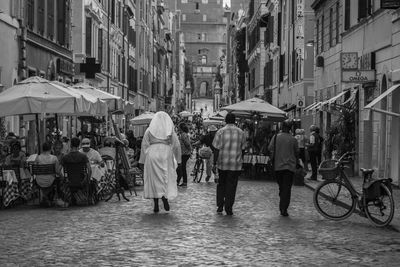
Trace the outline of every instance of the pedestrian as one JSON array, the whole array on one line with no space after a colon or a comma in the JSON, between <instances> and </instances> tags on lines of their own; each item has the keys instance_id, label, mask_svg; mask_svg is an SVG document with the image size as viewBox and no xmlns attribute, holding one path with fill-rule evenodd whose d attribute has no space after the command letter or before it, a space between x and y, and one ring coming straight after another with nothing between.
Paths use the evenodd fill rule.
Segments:
<instances>
[{"instance_id":1,"label":"pedestrian","mask_svg":"<svg viewBox=\"0 0 400 267\"><path fill-rule=\"evenodd\" d=\"M306 138L305 134L305 130L299 128L295 130L296 135L295 136L296 139L298 143L299 151L299 157L302 161L303 165L306 166L305 163L306 163L305 150Z\"/></svg>"},{"instance_id":2,"label":"pedestrian","mask_svg":"<svg viewBox=\"0 0 400 267\"><path fill-rule=\"evenodd\" d=\"M322 160L322 149L324 141L324 139L321 135L320 132L320 128L318 127L316 127L315 132L319 140L319 142L317 142L317 166L319 166L321 164Z\"/></svg>"},{"instance_id":3,"label":"pedestrian","mask_svg":"<svg viewBox=\"0 0 400 267\"><path fill-rule=\"evenodd\" d=\"M171 119L167 113L161 111L156 113L145 133L143 138L140 158L139 163L143 164L144 176L144 198L150 199L154 199L154 212L159 212L159 199L161 198L166 211L170 210L168 199L174 199L177 195L177 176L176 172L177 164L180 164L181 160L181 147L176 133L174 129L174 125Z\"/></svg>"},{"instance_id":4,"label":"pedestrian","mask_svg":"<svg viewBox=\"0 0 400 267\"><path fill-rule=\"evenodd\" d=\"M225 118L226 125L216 133L212 144L214 148L214 163L213 168L214 174L218 168L219 179L217 186L217 192L216 196L217 206L217 212L221 213L225 207L226 215L233 215L233 208L238 180L242 167L244 148L245 150L245 135L243 131L235 125L235 115L232 113L228 113Z\"/></svg>"},{"instance_id":5,"label":"pedestrian","mask_svg":"<svg viewBox=\"0 0 400 267\"><path fill-rule=\"evenodd\" d=\"M195 144L194 142L194 146L203 145L207 148L205 149L210 151L206 151L205 154L211 154L211 156L207 158L205 158L206 164L206 177L205 179L207 183L210 180L211 176L212 168L211 163L213 160L213 150L214 152L213 142L215 135L218 129L215 125L212 125L208 126L208 131L203 135L200 138Z\"/></svg>"},{"instance_id":6,"label":"pedestrian","mask_svg":"<svg viewBox=\"0 0 400 267\"><path fill-rule=\"evenodd\" d=\"M272 139L269 145L269 150L273 158L274 169L277 182L279 186L279 194L280 200L279 204L280 212L281 216L287 217L288 213L287 211L290 203L291 193L291 189L293 182L294 173L295 173L298 161L298 156L299 152L297 140L290 134L291 126L290 121L284 121L281 128L281 132L275 135Z\"/></svg>"},{"instance_id":7,"label":"pedestrian","mask_svg":"<svg viewBox=\"0 0 400 267\"><path fill-rule=\"evenodd\" d=\"M99 164L103 162L103 161L99 152L96 150L90 147L91 145L91 140L88 138L83 138L82 141L81 145L81 149L78 151L84 154L88 157L90 163L93 164Z\"/></svg>"},{"instance_id":8,"label":"pedestrian","mask_svg":"<svg viewBox=\"0 0 400 267\"><path fill-rule=\"evenodd\" d=\"M318 159L317 155L320 144L320 140L319 136L316 131L317 127L315 125L311 125L310 128L310 133L309 144L307 148L309 155L311 165L312 173L311 177L308 179L313 180L317 180Z\"/></svg>"},{"instance_id":9,"label":"pedestrian","mask_svg":"<svg viewBox=\"0 0 400 267\"><path fill-rule=\"evenodd\" d=\"M188 134L189 130L187 125L185 123L181 123L180 125L179 123L179 139L181 147L181 163L179 167L178 166L178 171L177 184L181 186L187 186L187 162L189 159L191 155L192 151L192 147L190 142L190 138ZM182 177L183 182L180 185L180 181Z\"/></svg>"}]
</instances>

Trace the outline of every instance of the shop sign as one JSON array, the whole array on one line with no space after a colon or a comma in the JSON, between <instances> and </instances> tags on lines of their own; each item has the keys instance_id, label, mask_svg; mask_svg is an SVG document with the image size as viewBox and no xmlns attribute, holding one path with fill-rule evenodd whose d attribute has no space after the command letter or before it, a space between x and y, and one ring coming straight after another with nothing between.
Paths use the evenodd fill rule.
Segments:
<instances>
[{"instance_id":1,"label":"shop sign","mask_svg":"<svg viewBox=\"0 0 400 267\"><path fill-rule=\"evenodd\" d=\"M375 82L375 74L376 76L375 70L343 70L342 73L342 82L357 83L364 83Z\"/></svg>"},{"instance_id":2,"label":"shop sign","mask_svg":"<svg viewBox=\"0 0 400 267\"><path fill-rule=\"evenodd\" d=\"M395 9L400 8L400 1L398 0L381 0L381 6L380 4L381 9Z\"/></svg>"},{"instance_id":3,"label":"shop sign","mask_svg":"<svg viewBox=\"0 0 400 267\"><path fill-rule=\"evenodd\" d=\"M73 75L73 63L70 62L62 59L59 59L57 62L57 69L59 73L63 73L69 75Z\"/></svg>"}]
</instances>

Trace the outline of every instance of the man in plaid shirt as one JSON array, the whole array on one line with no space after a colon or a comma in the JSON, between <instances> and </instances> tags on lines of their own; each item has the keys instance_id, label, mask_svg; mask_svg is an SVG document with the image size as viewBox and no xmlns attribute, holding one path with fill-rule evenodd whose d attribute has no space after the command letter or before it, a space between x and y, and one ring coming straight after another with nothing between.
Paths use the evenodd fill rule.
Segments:
<instances>
[{"instance_id":1,"label":"man in plaid shirt","mask_svg":"<svg viewBox=\"0 0 400 267\"><path fill-rule=\"evenodd\" d=\"M233 215L232 208L234 203L238 179L242 167L243 155L243 151L245 148L245 137L244 132L235 125L235 115L231 113L228 113L225 118L226 126L220 129L216 134L213 141L213 145L215 149L214 154L214 164L213 168L214 172L218 167L219 175L219 179L217 187L217 205L218 207L217 212L222 212L224 207L227 215Z\"/></svg>"}]
</instances>

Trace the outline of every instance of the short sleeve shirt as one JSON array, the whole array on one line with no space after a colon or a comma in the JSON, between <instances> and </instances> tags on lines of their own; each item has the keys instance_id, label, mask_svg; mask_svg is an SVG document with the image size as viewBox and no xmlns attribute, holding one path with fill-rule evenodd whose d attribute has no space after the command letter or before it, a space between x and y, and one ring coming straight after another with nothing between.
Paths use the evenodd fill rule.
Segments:
<instances>
[{"instance_id":1,"label":"short sleeve shirt","mask_svg":"<svg viewBox=\"0 0 400 267\"><path fill-rule=\"evenodd\" d=\"M243 161L242 156L242 152L245 148L245 136L243 131L239 128L232 124L229 124L219 130L216 134L212 144L215 148L219 150L219 155L217 161L217 169L223 170L240 171L242 168L242 163Z\"/></svg>"},{"instance_id":2,"label":"short sleeve shirt","mask_svg":"<svg viewBox=\"0 0 400 267\"><path fill-rule=\"evenodd\" d=\"M62 165L70 163L87 163L89 162L88 157L84 154L78 151L73 151L69 153L62 158L61 163Z\"/></svg>"},{"instance_id":3,"label":"short sleeve shirt","mask_svg":"<svg viewBox=\"0 0 400 267\"><path fill-rule=\"evenodd\" d=\"M102 162L102 160L101 156L99 152L91 148L88 152L85 152L81 149L78 151L84 154L88 157L89 161L92 162L98 163Z\"/></svg>"}]
</instances>

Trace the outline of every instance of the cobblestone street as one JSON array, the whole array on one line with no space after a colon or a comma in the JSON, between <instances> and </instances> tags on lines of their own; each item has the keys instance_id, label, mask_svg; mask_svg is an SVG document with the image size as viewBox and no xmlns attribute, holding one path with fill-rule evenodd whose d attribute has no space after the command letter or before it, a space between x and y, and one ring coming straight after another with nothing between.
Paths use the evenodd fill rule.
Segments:
<instances>
[{"instance_id":1,"label":"cobblestone street","mask_svg":"<svg viewBox=\"0 0 400 267\"><path fill-rule=\"evenodd\" d=\"M143 199L140 189L138 197L130 196L130 202L118 202L115 197L109 203L101 202L96 206L61 209L53 208L47 209L26 207L0 211L0 266L41 266L45 265L86 266L154 266L158 265L189 266L211 265L246 266L302 265L306 266L331 265L396 266L400 258L400 234L392 229L378 229L371 225L368 220L354 215L347 220L340 222L329 221L320 216L314 208L312 201L312 191L305 187L293 187L292 202L288 218L280 217L277 208L278 198L276 184L272 182L252 181L240 181L233 216L217 214L215 204L215 184L203 182L199 184L189 183L187 188L179 188L179 197L171 202L171 212L162 211L158 214L152 213L152 201Z\"/></svg>"}]
</instances>

